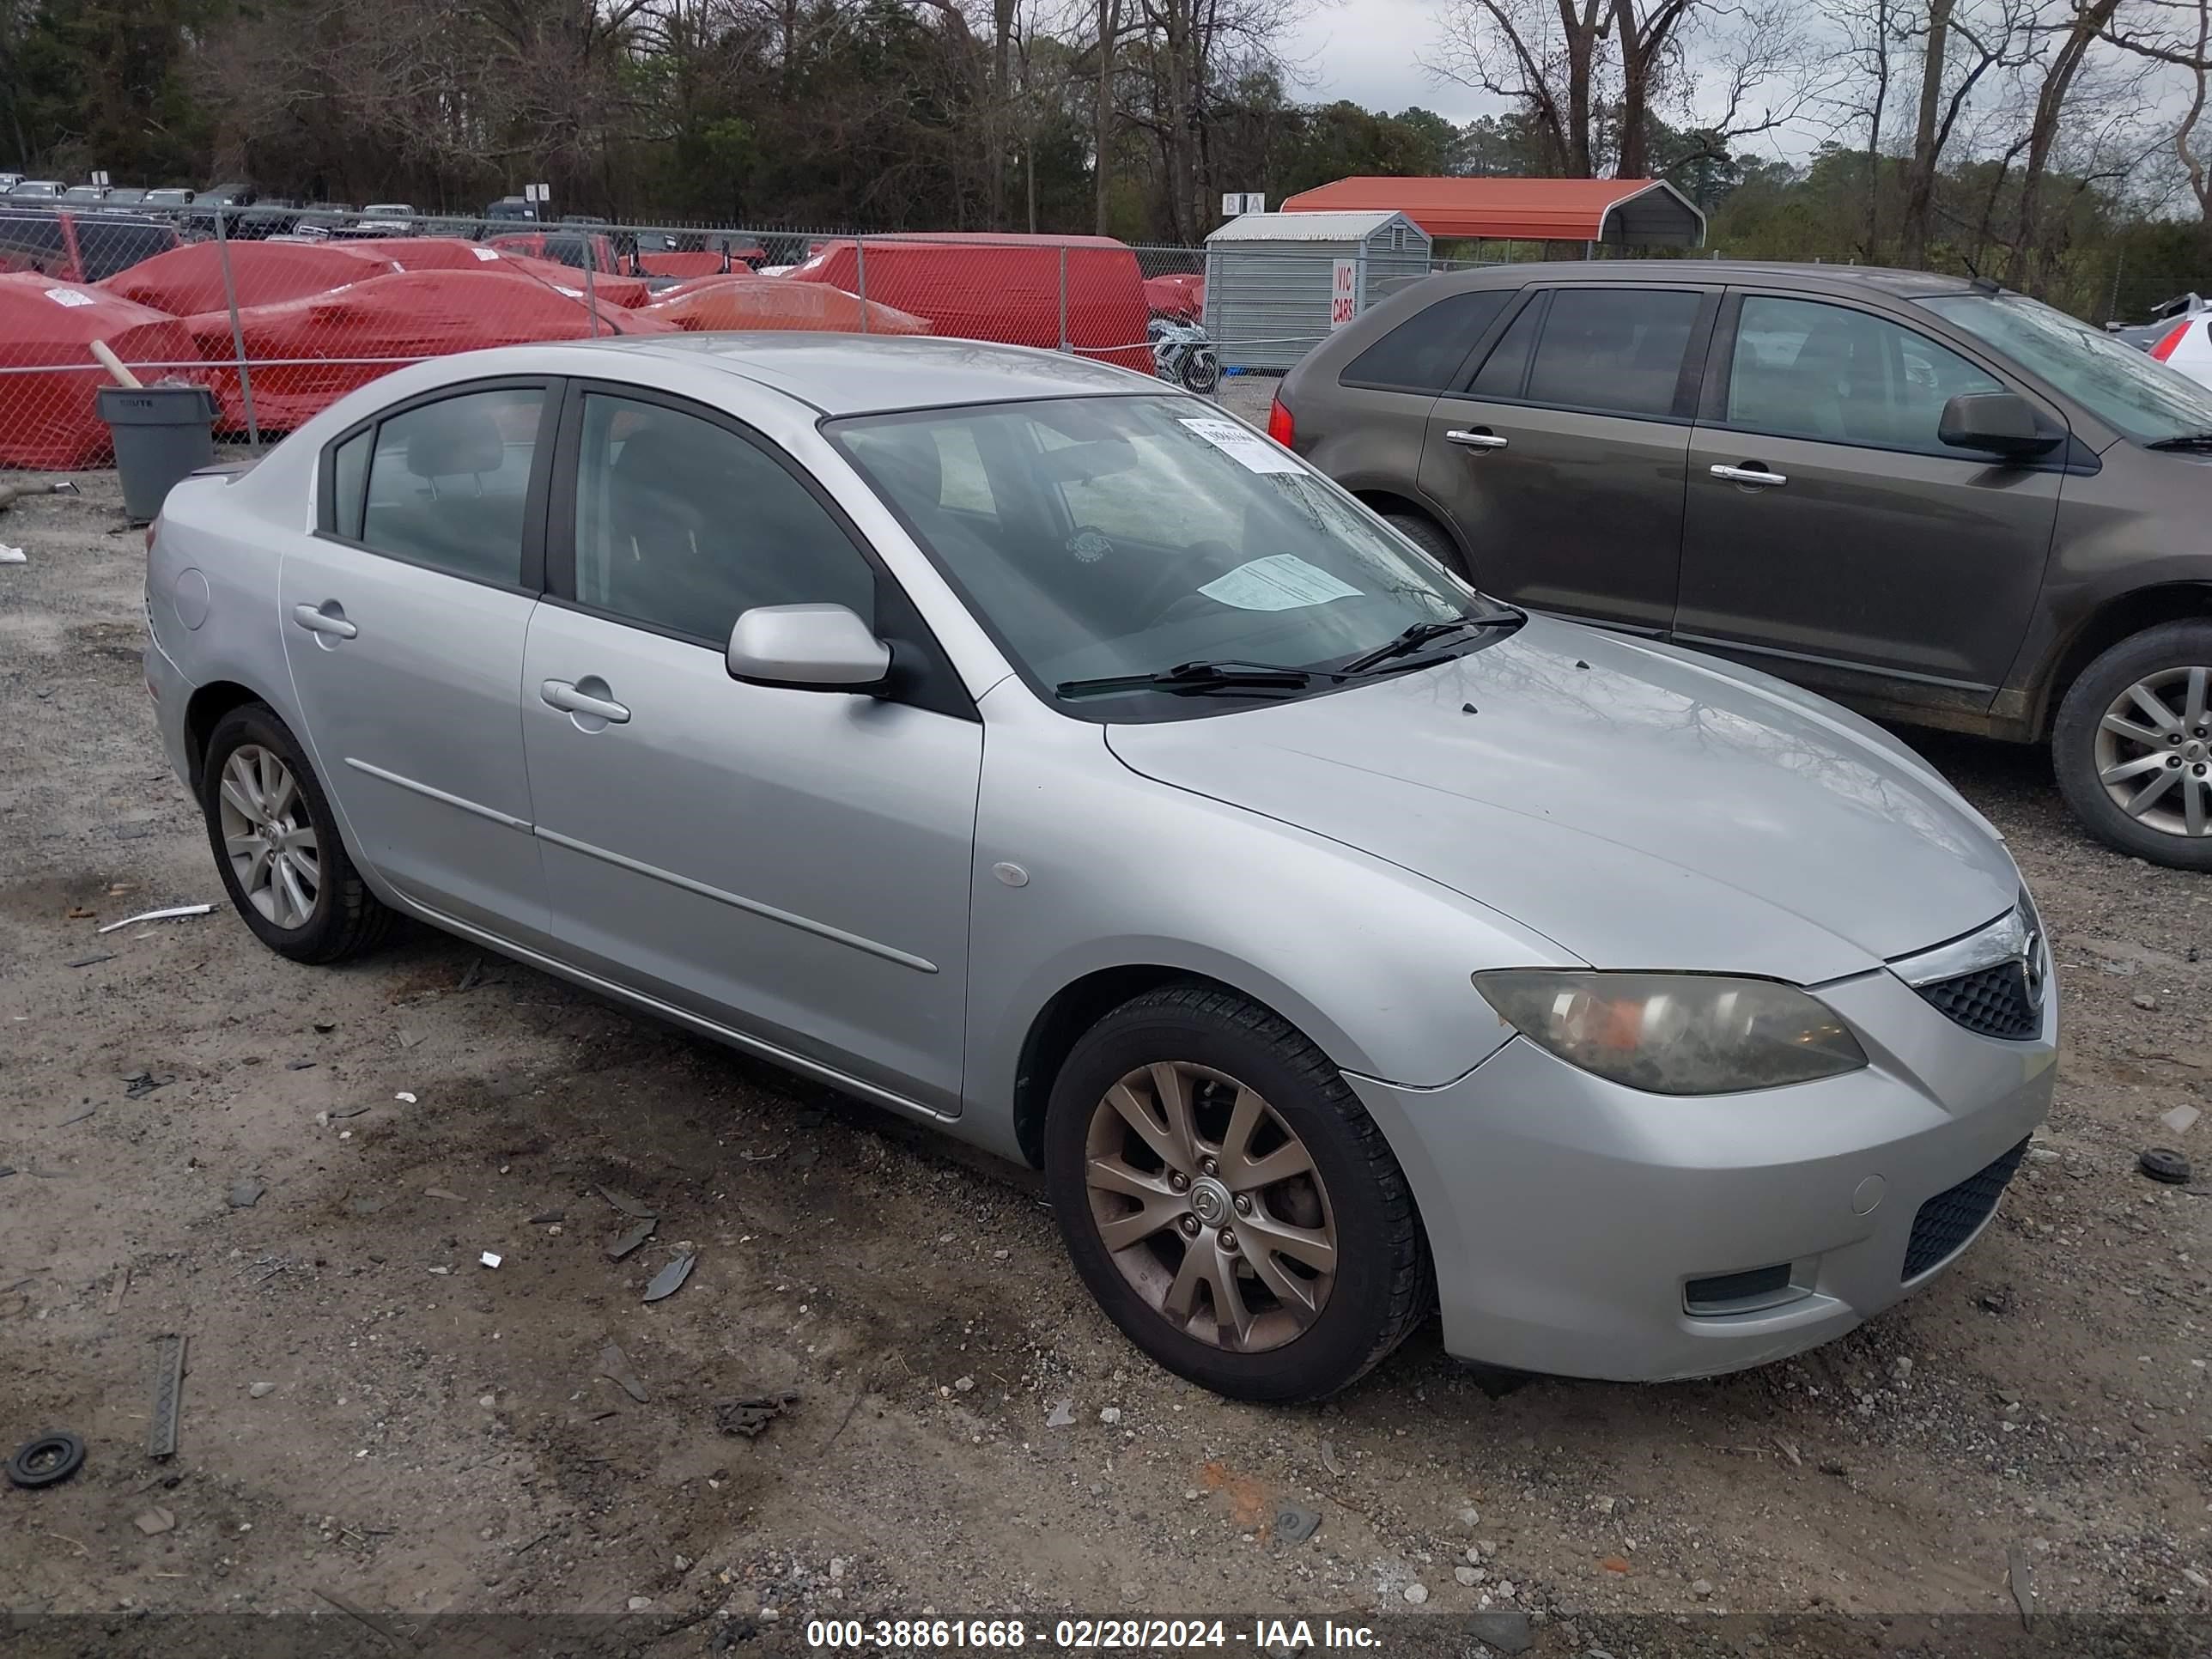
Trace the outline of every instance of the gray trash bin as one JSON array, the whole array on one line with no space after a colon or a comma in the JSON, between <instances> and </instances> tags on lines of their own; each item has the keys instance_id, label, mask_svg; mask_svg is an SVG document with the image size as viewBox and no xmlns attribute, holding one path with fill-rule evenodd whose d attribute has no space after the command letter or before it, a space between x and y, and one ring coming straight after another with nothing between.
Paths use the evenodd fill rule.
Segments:
<instances>
[{"instance_id":1,"label":"gray trash bin","mask_svg":"<svg viewBox=\"0 0 2212 1659\"><path fill-rule=\"evenodd\" d=\"M97 389L97 414L111 428L127 515L132 522L147 522L156 517L171 487L185 475L214 461L212 427L217 409L213 392L204 386L155 386L137 388L108 386Z\"/></svg>"}]
</instances>

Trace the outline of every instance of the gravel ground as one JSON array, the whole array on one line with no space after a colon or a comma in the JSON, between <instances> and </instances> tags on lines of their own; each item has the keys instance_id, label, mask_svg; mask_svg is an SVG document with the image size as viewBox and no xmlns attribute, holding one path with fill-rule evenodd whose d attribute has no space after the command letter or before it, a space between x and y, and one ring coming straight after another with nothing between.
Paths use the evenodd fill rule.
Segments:
<instances>
[{"instance_id":1,"label":"gravel ground","mask_svg":"<svg viewBox=\"0 0 2212 1659\"><path fill-rule=\"evenodd\" d=\"M1674 1651L1730 1630L1755 1647L1775 1628L1671 1615L1814 1613L1866 1651L1863 1615L1954 1615L1940 1650L1966 1651L1965 1631L2017 1629L2008 1558L2045 1615L2203 1614L2212 1604L2207 1483L2205 1189L2155 1186L2135 1170L2144 1145L2205 1146L2159 1115L2212 1103L2212 884L2106 852L2072 827L2038 753L1947 738L1914 739L2012 839L2056 941L2068 1025L2056 1107L1990 1232L1950 1273L1870 1328L1795 1361L1729 1378L1656 1388L1536 1380L1493 1398L1425 1332L1365 1383L1323 1408L1270 1411L1222 1402L1154 1370L1094 1310L1066 1265L1036 1182L858 1105L426 931L343 970L300 969L261 949L222 902L198 812L161 757L139 673L141 552L109 476L88 476L84 499L26 501L0 521L29 560L0 571L0 1443L68 1427L91 1449L73 1480L39 1492L0 1488L0 1583L13 1609L100 1613L363 1608L378 1622L446 1612L623 1614L677 1628L656 1652L789 1638L810 1616L1382 1615L1401 1650L1437 1631L1547 1653ZM148 1460L150 1339L175 1332L191 1343L177 1455ZM756 1438L724 1432L735 1399L796 1395ZM98 934L103 921L198 899L215 914ZM694 1249L697 1269L670 1300L642 1305L647 1279ZM617 1263L625 1206L658 1211L656 1235ZM1285 1504L1322 1514L1307 1541L1278 1535Z\"/></svg>"}]
</instances>

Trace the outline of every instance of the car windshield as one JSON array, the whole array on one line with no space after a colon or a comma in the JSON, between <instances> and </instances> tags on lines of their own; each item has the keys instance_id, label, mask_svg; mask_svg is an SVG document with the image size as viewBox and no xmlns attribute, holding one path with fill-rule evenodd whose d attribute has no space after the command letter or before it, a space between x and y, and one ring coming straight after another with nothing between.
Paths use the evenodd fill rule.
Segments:
<instances>
[{"instance_id":1,"label":"car windshield","mask_svg":"<svg viewBox=\"0 0 2212 1659\"><path fill-rule=\"evenodd\" d=\"M942 568L1033 685L1069 713L1102 720L1177 719L1255 699L1322 692L1353 672L1392 672L1493 637L1497 630L1468 625L1518 620L1412 547L1335 485L1272 441L1193 399L1114 396L950 409L847 419L825 428ZM1358 662L1382 647L1395 647L1382 664ZM1165 675L1169 684L1110 684Z\"/></svg>"},{"instance_id":2,"label":"car windshield","mask_svg":"<svg viewBox=\"0 0 2212 1659\"><path fill-rule=\"evenodd\" d=\"M2137 349L2062 312L2023 296L1973 294L1923 298L1917 302L2035 374L2116 429L2146 445L2212 433L2212 391Z\"/></svg>"}]
</instances>

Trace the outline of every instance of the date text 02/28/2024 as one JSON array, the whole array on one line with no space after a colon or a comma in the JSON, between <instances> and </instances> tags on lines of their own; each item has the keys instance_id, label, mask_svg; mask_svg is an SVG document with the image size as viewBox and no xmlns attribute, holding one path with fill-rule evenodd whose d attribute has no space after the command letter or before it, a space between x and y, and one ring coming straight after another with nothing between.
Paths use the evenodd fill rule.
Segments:
<instances>
[{"instance_id":1,"label":"date text 02/28/2024","mask_svg":"<svg viewBox=\"0 0 2212 1659\"><path fill-rule=\"evenodd\" d=\"M1030 1645L1067 1650L1169 1650L1226 1648L1232 1644L1255 1649L1374 1649L1381 1644L1370 1627L1324 1620L1317 1629L1307 1620L1254 1620L1248 1628L1237 1628L1221 1619L1064 1619L1032 1631L1024 1620L895 1619L891 1620L811 1620L805 1628L806 1645L815 1649L939 1651L1018 1649Z\"/></svg>"}]
</instances>

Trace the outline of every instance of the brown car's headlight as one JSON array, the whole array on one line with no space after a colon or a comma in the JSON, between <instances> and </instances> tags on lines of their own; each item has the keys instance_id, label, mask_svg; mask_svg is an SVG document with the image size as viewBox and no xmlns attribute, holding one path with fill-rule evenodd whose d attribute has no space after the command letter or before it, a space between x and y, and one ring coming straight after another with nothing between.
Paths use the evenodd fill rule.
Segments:
<instances>
[{"instance_id":1,"label":"brown car's headlight","mask_svg":"<svg viewBox=\"0 0 2212 1659\"><path fill-rule=\"evenodd\" d=\"M1723 1094L1788 1085L1846 1073L1867 1066L1867 1055L1835 1012L1804 991L1771 981L1713 975L1515 969L1474 974L1472 982L1493 1009L1521 1035L1572 1065L1629 1087L1666 1095Z\"/></svg>"}]
</instances>

